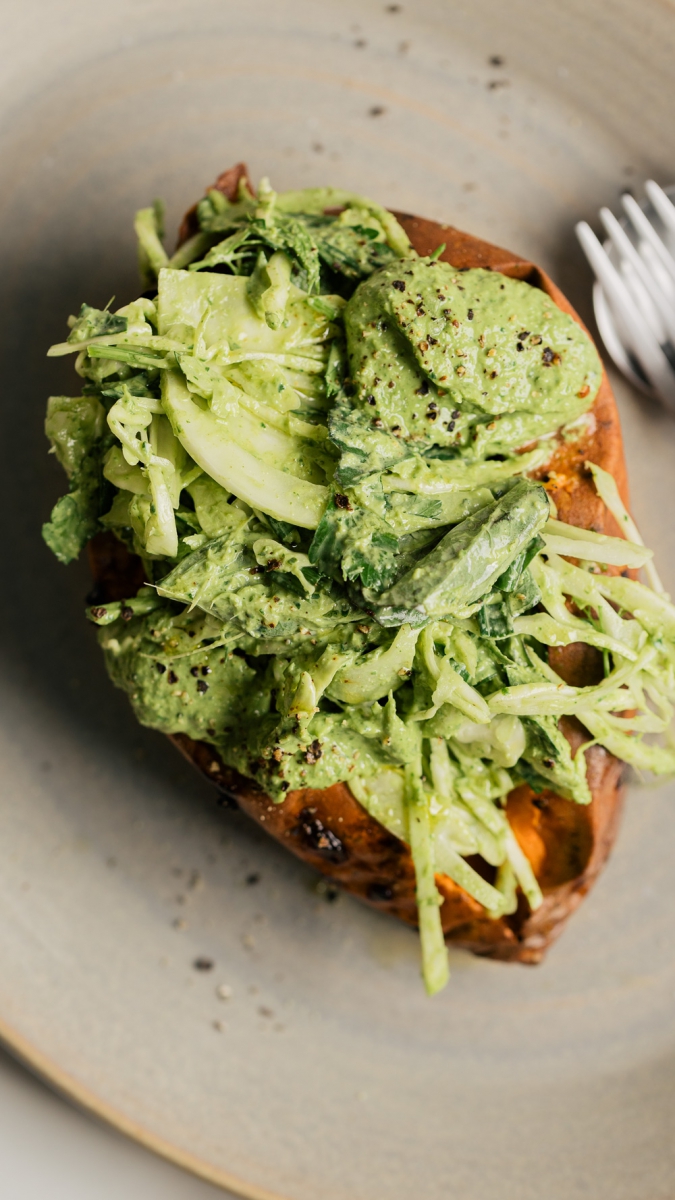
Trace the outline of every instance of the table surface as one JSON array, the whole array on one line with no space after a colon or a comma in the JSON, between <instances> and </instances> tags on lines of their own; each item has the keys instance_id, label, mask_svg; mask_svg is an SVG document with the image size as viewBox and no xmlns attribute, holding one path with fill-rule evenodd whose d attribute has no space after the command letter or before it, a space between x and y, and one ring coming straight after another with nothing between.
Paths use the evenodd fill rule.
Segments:
<instances>
[{"instance_id":1,"label":"table surface","mask_svg":"<svg viewBox=\"0 0 675 1200\"><path fill-rule=\"evenodd\" d=\"M46 1195L52 1200L104 1200L147 1200L235 1200L231 1195L183 1172L107 1127L99 1124L51 1090L6 1054L0 1050L0 1158L3 1179L2 1200L42 1200Z\"/></svg>"}]
</instances>

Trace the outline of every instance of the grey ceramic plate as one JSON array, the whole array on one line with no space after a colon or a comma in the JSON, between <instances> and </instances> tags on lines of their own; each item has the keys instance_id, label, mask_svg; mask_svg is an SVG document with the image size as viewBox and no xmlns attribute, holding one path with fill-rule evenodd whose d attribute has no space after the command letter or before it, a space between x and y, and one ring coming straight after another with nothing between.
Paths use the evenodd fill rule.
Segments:
<instances>
[{"instance_id":1,"label":"grey ceramic plate","mask_svg":"<svg viewBox=\"0 0 675 1200\"><path fill-rule=\"evenodd\" d=\"M167 199L169 226L220 169L242 157L281 188L333 181L403 209L453 222L543 263L587 316L591 289L570 230L628 182L675 175L672 66L675 9L656 0L539 0L376 3L366 0L135 1L93 6L89 0L4 0L0 97L2 156L2 623L3 783L0 822L0 1029L8 1044L71 1096L162 1153L247 1196L311 1200L402 1200L412 1195L512 1198L654 1200L675 1194L674 790L634 790L610 869L543 966L532 970L453 955L452 986L432 1002L421 989L415 935L343 897L329 905L312 875L240 817L216 808L213 795L162 738L136 727L123 696L111 690L82 612L87 570L59 567L40 543L38 530L63 482L46 456L40 428L45 394L73 388L69 364L44 358L45 346L63 336L64 317L85 299L98 304L135 295L132 211L159 194ZM675 588L672 467L675 427L661 412L619 387L637 517L658 553L660 568ZM214 959L212 972L192 968L199 954ZM227 1002L215 995L220 983L233 989Z\"/></svg>"}]
</instances>

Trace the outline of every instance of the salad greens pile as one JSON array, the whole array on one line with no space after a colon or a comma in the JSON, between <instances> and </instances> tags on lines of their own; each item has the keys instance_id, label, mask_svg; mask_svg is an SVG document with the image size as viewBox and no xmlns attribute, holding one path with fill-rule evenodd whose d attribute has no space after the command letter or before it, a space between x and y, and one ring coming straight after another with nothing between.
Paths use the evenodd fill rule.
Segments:
<instances>
[{"instance_id":1,"label":"salad greens pile","mask_svg":"<svg viewBox=\"0 0 675 1200\"><path fill-rule=\"evenodd\" d=\"M291 789L345 782L371 815L410 845L416 871L424 977L430 993L442 988L448 975L435 874L448 875L495 916L515 912L519 888L533 909L541 903L541 887L505 816L507 794L522 781L585 805L590 801L583 752L573 754L558 719L574 714L598 743L637 768L664 774L675 767L669 732L675 694L675 614L610 476L590 463L598 491L628 536L621 540L560 523L536 473L549 459L561 429L568 439L583 434L602 370L588 335L541 290L483 269L459 270L437 257L419 258L393 215L362 197L328 188L278 194L263 180L256 197L242 184L235 203L213 189L197 208L199 231L168 258L157 204L135 218L146 294L113 312L84 305L51 355L74 354L82 394L49 399L45 430L71 484L42 532L60 562L73 560L96 531L111 530L143 563L147 582L133 598L90 608L113 681L126 691L142 724L212 743L226 763L258 782L277 803ZM549 666L547 649L582 642L601 652L605 675L595 686L569 687ZM604 567L646 568L651 587ZM467 861L475 854L495 869L491 884Z\"/></svg>"}]
</instances>

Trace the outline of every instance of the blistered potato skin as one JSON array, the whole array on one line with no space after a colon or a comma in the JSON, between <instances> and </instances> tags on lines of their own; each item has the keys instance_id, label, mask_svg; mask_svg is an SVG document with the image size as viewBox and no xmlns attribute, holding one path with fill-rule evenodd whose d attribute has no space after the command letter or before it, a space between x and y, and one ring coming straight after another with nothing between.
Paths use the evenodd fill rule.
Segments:
<instances>
[{"instance_id":1,"label":"blistered potato skin","mask_svg":"<svg viewBox=\"0 0 675 1200\"><path fill-rule=\"evenodd\" d=\"M601 747L594 746L586 752L588 780L593 798L589 806L579 806L547 790L536 796L526 784L515 789L508 798L507 814L517 839L531 860L544 895L543 905L533 914L522 896L516 914L491 920L483 907L443 874L436 877L443 900L441 916L447 941L478 954L508 961L537 964L595 881L614 843L621 815L623 764ZM274 804L256 784L224 765L212 746L176 734L170 740L204 775L283 845L346 891L414 927L417 922L414 868L408 847L370 816L343 782L323 790L307 788L289 792L282 804ZM589 459L613 474L627 503L627 481L618 413L605 373L591 413L594 419L586 435L574 443L561 443L540 475L556 505L561 521L616 535L621 532L598 497L584 463ZM528 261L449 226L399 212L398 217L418 254L427 255L445 242L442 258L459 268L485 267L540 287L564 310L580 321L568 301L543 271ZM139 587L138 563L118 545L112 551L110 535L102 534L90 543L90 561L101 601L126 596ZM576 686L596 682L597 654L589 647L578 644L552 652L551 663L560 675ZM245 165L239 163L219 177L214 186L234 200L240 179L249 183ZM564 719L561 726L575 750L589 737L575 719ZM182 221L179 243L197 230L194 208ZM489 878L491 868L474 858L471 862Z\"/></svg>"}]
</instances>

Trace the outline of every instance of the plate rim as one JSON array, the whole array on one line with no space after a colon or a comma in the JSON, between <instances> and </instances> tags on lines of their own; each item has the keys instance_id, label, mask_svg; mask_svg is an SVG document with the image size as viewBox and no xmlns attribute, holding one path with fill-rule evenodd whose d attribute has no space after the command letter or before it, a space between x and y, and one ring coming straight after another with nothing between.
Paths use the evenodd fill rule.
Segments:
<instances>
[{"instance_id":1,"label":"plate rim","mask_svg":"<svg viewBox=\"0 0 675 1200\"><path fill-rule=\"evenodd\" d=\"M145 1149L194 1176L246 1200L294 1200L291 1196L248 1183L239 1177L214 1166L198 1156L155 1134L140 1122L125 1114L122 1110L100 1098L94 1091L76 1079L0 1016L0 1044L16 1060L78 1109L117 1131Z\"/></svg>"}]
</instances>

